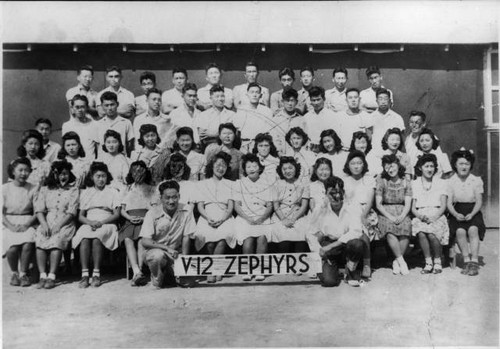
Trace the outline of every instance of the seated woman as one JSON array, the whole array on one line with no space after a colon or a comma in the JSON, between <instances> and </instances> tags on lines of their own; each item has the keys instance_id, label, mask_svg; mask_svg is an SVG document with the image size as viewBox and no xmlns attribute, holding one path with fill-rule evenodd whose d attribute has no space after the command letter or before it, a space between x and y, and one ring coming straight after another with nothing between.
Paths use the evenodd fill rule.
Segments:
<instances>
[{"instance_id":1,"label":"seated woman","mask_svg":"<svg viewBox=\"0 0 500 349\"><path fill-rule=\"evenodd\" d=\"M12 273L10 285L26 287L32 285L26 273L34 251L34 234L38 218L34 215L33 202L37 192L37 186L28 182L31 171L31 161L25 157L14 159L8 166L7 173L11 180L2 186L3 203L2 220L3 251L2 256L7 258ZM18 265L20 261L20 272Z\"/></svg>"},{"instance_id":2,"label":"seated woman","mask_svg":"<svg viewBox=\"0 0 500 349\"><path fill-rule=\"evenodd\" d=\"M148 281L141 271L144 261L144 248L139 242L139 236L144 217L149 209L151 209L156 203L155 187L152 183L151 173L144 161L140 160L132 163L126 179L128 185L121 200L121 215L126 221L119 233L119 243L124 242L129 262L133 272L133 277L131 282L131 286L142 286L146 285Z\"/></svg>"},{"instance_id":3,"label":"seated woman","mask_svg":"<svg viewBox=\"0 0 500 349\"><path fill-rule=\"evenodd\" d=\"M87 188L83 191L80 197L80 207L79 220L82 224L76 233L72 241L72 247L80 249L80 258L82 269L82 278L79 283L79 288L86 288L90 285L89 280L90 273L92 276L92 287L97 287L101 286L100 268L103 256L103 248L113 251L118 247L118 232L116 223L120 215L120 196L119 191L109 185L113 179L105 163L100 162L92 162L86 181ZM89 272L91 254L94 268L92 273Z\"/></svg>"},{"instance_id":4,"label":"seated woman","mask_svg":"<svg viewBox=\"0 0 500 349\"><path fill-rule=\"evenodd\" d=\"M356 150L361 152L365 155L365 159L367 164L368 171L367 173L373 177L379 175L382 171L380 163L380 159L372 150L372 144L368 134L362 131L358 131L353 133L353 135L350 147L349 152L350 153Z\"/></svg>"},{"instance_id":5,"label":"seated woman","mask_svg":"<svg viewBox=\"0 0 500 349\"><path fill-rule=\"evenodd\" d=\"M142 124L139 130L140 134L139 138L138 143L140 147L132 152L130 158L131 163L139 160L144 162L148 168L153 167L155 163L160 157L162 150L159 145L161 142L160 136L159 136L156 125L150 124Z\"/></svg>"},{"instance_id":6,"label":"seated woman","mask_svg":"<svg viewBox=\"0 0 500 349\"><path fill-rule=\"evenodd\" d=\"M241 166L241 160L243 153L239 149L241 145L241 141L237 134L236 127L231 123L224 123L219 126L219 136L217 142L212 144L208 145L205 151L206 161L207 163L211 161L214 155L222 151L228 153L231 157L230 169L231 173L231 180L235 180L239 179L242 173Z\"/></svg>"},{"instance_id":7,"label":"seated woman","mask_svg":"<svg viewBox=\"0 0 500 349\"><path fill-rule=\"evenodd\" d=\"M63 251L67 250L76 230L75 223L79 201L79 191L75 184L76 179L72 172L72 164L66 161L55 161L51 167L51 171L39 193L34 204L37 217L40 224L36 230L35 237L37 263L40 274L40 280L36 288L53 289L55 286L56 273L62 257ZM47 276L47 262L49 262L49 273Z\"/></svg>"},{"instance_id":8,"label":"seated woman","mask_svg":"<svg viewBox=\"0 0 500 349\"><path fill-rule=\"evenodd\" d=\"M311 213L321 206L327 199L324 184L328 178L333 177L332 172L332 164L330 160L323 157L319 157L316 161L313 167L312 173L309 186L310 198L309 205Z\"/></svg>"},{"instance_id":9,"label":"seated woman","mask_svg":"<svg viewBox=\"0 0 500 349\"><path fill-rule=\"evenodd\" d=\"M90 166L90 162L85 157L86 155L82 145L78 134L72 131L71 131L64 134L62 138L62 147L58 154L58 158L61 160L65 160L71 164L72 168L71 172L76 178L75 182L75 186L79 189L84 189L84 182Z\"/></svg>"},{"instance_id":10,"label":"seated woman","mask_svg":"<svg viewBox=\"0 0 500 349\"><path fill-rule=\"evenodd\" d=\"M236 245L236 239L234 227L234 219L232 215L234 207L233 192L232 190L233 182L228 179L231 176L229 168L231 159L230 155L222 151L214 156L206 168L206 179L198 183L197 188L197 196L196 200L200 217L198 221L195 236L195 247L199 252L205 245L209 254L224 254L228 246L233 249ZM207 280L210 284L223 279L221 275L207 277Z\"/></svg>"},{"instance_id":11,"label":"seated woman","mask_svg":"<svg viewBox=\"0 0 500 349\"><path fill-rule=\"evenodd\" d=\"M43 146L43 136L36 130L28 130L23 133L20 145L17 150L17 155L20 157L24 157L28 158L31 164L30 167L30 173L28 178L28 182L37 186L40 186L48 175L50 171L50 163L44 159L45 155L45 150Z\"/></svg>"},{"instance_id":12,"label":"seated woman","mask_svg":"<svg viewBox=\"0 0 500 349\"><path fill-rule=\"evenodd\" d=\"M173 151L183 155L186 159L187 164L191 170L189 180L196 181L204 179L206 162L205 156L195 151L196 145L194 139L193 130L189 127L180 127L176 132L176 140L173 146Z\"/></svg>"},{"instance_id":13,"label":"seated woman","mask_svg":"<svg viewBox=\"0 0 500 349\"><path fill-rule=\"evenodd\" d=\"M252 153L257 155L261 163L264 167L264 171L262 177L268 181L269 185L274 185L279 178L276 169L279 163L278 153L274 144L272 136L268 134L260 133L255 137L254 146Z\"/></svg>"},{"instance_id":14,"label":"seated woman","mask_svg":"<svg viewBox=\"0 0 500 349\"><path fill-rule=\"evenodd\" d=\"M294 127L289 130L285 137L286 142L290 145L291 149L287 149L286 156L290 156L294 157L297 163L301 165L301 169L300 178L309 178L311 175L313 166L316 160L316 154L311 151L306 149L306 144L309 140L308 136L302 128L298 127Z\"/></svg>"}]
</instances>

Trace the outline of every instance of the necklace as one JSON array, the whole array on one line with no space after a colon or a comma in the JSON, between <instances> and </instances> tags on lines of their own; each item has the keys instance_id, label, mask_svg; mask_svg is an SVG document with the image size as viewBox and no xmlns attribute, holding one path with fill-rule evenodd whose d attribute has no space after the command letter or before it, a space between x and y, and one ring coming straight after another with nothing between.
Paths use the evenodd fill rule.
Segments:
<instances>
[{"instance_id":1,"label":"necklace","mask_svg":"<svg viewBox=\"0 0 500 349\"><path fill-rule=\"evenodd\" d=\"M422 186L425 191L430 191L432 187L432 181L429 183L430 182L424 181L422 178ZM425 184L428 183L430 184Z\"/></svg>"}]
</instances>

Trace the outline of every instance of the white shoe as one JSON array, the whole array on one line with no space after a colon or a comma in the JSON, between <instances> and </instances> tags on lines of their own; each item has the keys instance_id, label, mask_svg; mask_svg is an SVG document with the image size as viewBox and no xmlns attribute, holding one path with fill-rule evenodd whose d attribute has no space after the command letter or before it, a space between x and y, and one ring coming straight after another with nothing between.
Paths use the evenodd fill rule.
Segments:
<instances>
[{"instance_id":1,"label":"white shoe","mask_svg":"<svg viewBox=\"0 0 500 349\"><path fill-rule=\"evenodd\" d=\"M400 271L402 275L407 275L409 274L409 270L406 262L404 260L401 262L399 262Z\"/></svg>"},{"instance_id":2,"label":"white shoe","mask_svg":"<svg viewBox=\"0 0 500 349\"><path fill-rule=\"evenodd\" d=\"M243 281L250 281L252 280L252 276L250 275L244 275L242 278Z\"/></svg>"},{"instance_id":3,"label":"white shoe","mask_svg":"<svg viewBox=\"0 0 500 349\"><path fill-rule=\"evenodd\" d=\"M393 270L392 271L394 275L398 275L401 274L401 270L399 262L395 259L393 262L392 266Z\"/></svg>"},{"instance_id":4,"label":"white shoe","mask_svg":"<svg viewBox=\"0 0 500 349\"><path fill-rule=\"evenodd\" d=\"M315 273L312 273L308 274L309 278L312 279L316 279L317 278L317 274Z\"/></svg>"}]
</instances>

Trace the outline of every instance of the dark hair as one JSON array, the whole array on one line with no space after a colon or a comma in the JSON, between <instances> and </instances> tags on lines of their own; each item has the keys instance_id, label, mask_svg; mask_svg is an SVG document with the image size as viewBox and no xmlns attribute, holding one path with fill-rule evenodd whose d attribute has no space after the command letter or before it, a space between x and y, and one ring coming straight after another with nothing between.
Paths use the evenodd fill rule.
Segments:
<instances>
[{"instance_id":1,"label":"dark hair","mask_svg":"<svg viewBox=\"0 0 500 349\"><path fill-rule=\"evenodd\" d=\"M217 84L217 85L212 86L209 92L211 97L214 93L219 92L220 92L224 93L225 91L224 92L224 87L221 85Z\"/></svg>"},{"instance_id":2,"label":"dark hair","mask_svg":"<svg viewBox=\"0 0 500 349\"><path fill-rule=\"evenodd\" d=\"M280 161L278 167L277 165L276 171L278 175L281 179L284 179L284 174L283 176L282 170L283 166L288 163L292 164L295 168L295 174L294 178L296 179L300 176L301 166L295 159L294 157L290 156L284 156L280 158Z\"/></svg>"},{"instance_id":3,"label":"dark hair","mask_svg":"<svg viewBox=\"0 0 500 349\"><path fill-rule=\"evenodd\" d=\"M453 169L455 172L457 171L456 166L456 162L461 158L463 158L469 162L470 162L472 171L475 160L475 157L472 151L461 148L462 149L456 151L452 153L451 160L451 165Z\"/></svg>"},{"instance_id":4,"label":"dark hair","mask_svg":"<svg viewBox=\"0 0 500 349\"><path fill-rule=\"evenodd\" d=\"M353 151L352 151L348 154L347 159L344 166L343 172L350 176L352 176L352 172L350 171L349 164L352 159L359 157L363 162L363 166L362 175L365 175L368 171L368 164L366 160L365 155L361 151L355 150Z\"/></svg>"},{"instance_id":5,"label":"dark hair","mask_svg":"<svg viewBox=\"0 0 500 349\"><path fill-rule=\"evenodd\" d=\"M262 174L265 168L260 162L258 157L254 154L248 153L244 155L243 155L241 159L242 163L242 167L244 176L247 177L246 168L247 163L249 163L254 162L258 164L259 168L259 174Z\"/></svg>"},{"instance_id":6,"label":"dark hair","mask_svg":"<svg viewBox=\"0 0 500 349\"><path fill-rule=\"evenodd\" d=\"M116 93L109 91L107 91L101 94L100 98L101 103L104 103L105 99L107 101L115 101L118 105L118 99Z\"/></svg>"},{"instance_id":7,"label":"dark hair","mask_svg":"<svg viewBox=\"0 0 500 349\"><path fill-rule=\"evenodd\" d=\"M389 91L390 90L388 90L384 88L380 88L378 89L377 89L376 93L376 97L378 97L383 94L387 95L389 99L390 97L391 99L391 95Z\"/></svg>"},{"instance_id":8,"label":"dark hair","mask_svg":"<svg viewBox=\"0 0 500 349\"><path fill-rule=\"evenodd\" d=\"M432 149L434 149L434 150L438 148L440 143L439 139L436 137L432 130L428 128L423 128L417 139L416 145L417 149L422 150L420 145L419 141L422 136L422 135L427 134L430 136L433 141Z\"/></svg>"},{"instance_id":9,"label":"dark hair","mask_svg":"<svg viewBox=\"0 0 500 349\"><path fill-rule=\"evenodd\" d=\"M398 166L398 171L397 176L401 179L405 177L405 173L406 169L400 162L399 158L394 154L389 154L391 155L384 155L381 160L383 170L381 174L381 177L387 180L391 180L389 175L385 170L385 165L390 164L396 163Z\"/></svg>"},{"instance_id":10,"label":"dark hair","mask_svg":"<svg viewBox=\"0 0 500 349\"><path fill-rule=\"evenodd\" d=\"M95 185L92 179L93 176L96 172L101 171L106 173L107 177L106 185L109 185L113 179L113 177L108 168L106 164L102 162L94 161L90 166L89 172L88 173L85 179L84 183L86 188L92 187Z\"/></svg>"},{"instance_id":11,"label":"dark hair","mask_svg":"<svg viewBox=\"0 0 500 349\"><path fill-rule=\"evenodd\" d=\"M290 76L293 79L291 80L295 80L295 74L293 70L291 68L285 67L280 70L278 76L279 74L279 79L286 75Z\"/></svg>"},{"instance_id":12,"label":"dark hair","mask_svg":"<svg viewBox=\"0 0 500 349\"><path fill-rule=\"evenodd\" d=\"M65 149L65 142L68 140L75 140L77 143L79 147L78 154L79 157L84 158L86 154L81 143L80 137L79 136L76 132L70 131L69 131L62 136L62 145L61 149L58 153L57 158L63 160L61 159L65 159L68 154L66 150Z\"/></svg>"},{"instance_id":13,"label":"dark hair","mask_svg":"<svg viewBox=\"0 0 500 349\"><path fill-rule=\"evenodd\" d=\"M323 184L324 184L325 190L326 192L328 189L329 188L334 188L338 186L341 190L342 192L346 191L344 189L344 182L341 178L334 176L330 176L332 177L327 178Z\"/></svg>"},{"instance_id":14,"label":"dark hair","mask_svg":"<svg viewBox=\"0 0 500 349\"><path fill-rule=\"evenodd\" d=\"M117 131L110 129L108 129L105 133L103 138L103 142L102 149L106 152L108 152L107 147L106 149L105 143L107 138L112 137L118 140L119 141L118 152L118 153L122 153L124 150L124 146L120 135Z\"/></svg>"},{"instance_id":15,"label":"dark hair","mask_svg":"<svg viewBox=\"0 0 500 349\"><path fill-rule=\"evenodd\" d=\"M308 71L310 72L313 77L314 75L314 69L310 66L303 66L300 70L300 76L301 76L303 72Z\"/></svg>"},{"instance_id":16,"label":"dark hair","mask_svg":"<svg viewBox=\"0 0 500 349\"><path fill-rule=\"evenodd\" d=\"M9 178L14 180L14 171L17 166L21 164L28 166L30 170L30 172L32 171L32 167L31 162L28 158L24 157L19 157L10 162L7 168L7 173Z\"/></svg>"},{"instance_id":17,"label":"dark hair","mask_svg":"<svg viewBox=\"0 0 500 349\"><path fill-rule=\"evenodd\" d=\"M221 69L217 63L211 62L213 63L209 63L205 68L205 73L208 73L208 70L212 68L215 68L219 70L220 73L221 71Z\"/></svg>"},{"instance_id":18,"label":"dark hair","mask_svg":"<svg viewBox=\"0 0 500 349\"><path fill-rule=\"evenodd\" d=\"M77 75L80 75L82 71L90 71L92 75L94 74L94 70L92 66L90 65L83 65L82 67L81 65L77 71Z\"/></svg>"},{"instance_id":19,"label":"dark hair","mask_svg":"<svg viewBox=\"0 0 500 349\"><path fill-rule=\"evenodd\" d=\"M74 96L71 100L71 105L73 106L75 101L79 100L84 101L87 105L88 107L89 101L88 103L88 99L87 97L83 95L78 94Z\"/></svg>"},{"instance_id":20,"label":"dark hair","mask_svg":"<svg viewBox=\"0 0 500 349\"><path fill-rule=\"evenodd\" d=\"M359 96L360 92L358 88L350 87L352 88L348 88L346 91L346 96L351 92L356 92Z\"/></svg>"},{"instance_id":21,"label":"dark hair","mask_svg":"<svg viewBox=\"0 0 500 349\"><path fill-rule=\"evenodd\" d=\"M138 160L133 162L130 166L129 171L126 177L126 183L129 185L135 183L134 179L132 175L132 171L133 167L138 166L139 166L145 169L145 174L144 183L151 185L152 183L152 175L150 170L147 166L144 161L140 160Z\"/></svg>"},{"instance_id":22,"label":"dark hair","mask_svg":"<svg viewBox=\"0 0 500 349\"><path fill-rule=\"evenodd\" d=\"M179 153L173 153L170 158L164 171L164 177L168 180L173 178L177 175L176 174L171 172L171 170L170 166L172 162L179 162L183 163L184 169L181 179L183 180L187 180L190 178L191 170L189 166L187 164L187 158L181 154Z\"/></svg>"},{"instance_id":23,"label":"dark hair","mask_svg":"<svg viewBox=\"0 0 500 349\"><path fill-rule=\"evenodd\" d=\"M110 72L115 71L119 73L121 76L122 72L122 69L117 66L110 66L112 67L107 67L106 70L106 75Z\"/></svg>"},{"instance_id":24,"label":"dark hair","mask_svg":"<svg viewBox=\"0 0 500 349\"><path fill-rule=\"evenodd\" d=\"M185 94L188 90L192 90L196 91L198 90L196 84L188 82L184 85L184 86L182 90L182 94Z\"/></svg>"},{"instance_id":25,"label":"dark hair","mask_svg":"<svg viewBox=\"0 0 500 349\"><path fill-rule=\"evenodd\" d=\"M332 76L335 77L335 74L338 73L344 73L347 79L348 75L348 73L346 69L342 67L338 67L334 69L333 72Z\"/></svg>"},{"instance_id":26,"label":"dark hair","mask_svg":"<svg viewBox=\"0 0 500 349\"><path fill-rule=\"evenodd\" d=\"M255 62L251 61L248 61L245 65L245 71L247 67L254 67L258 70L256 71L259 71L259 67L258 66Z\"/></svg>"},{"instance_id":27,"label":"dark hair","mask_svg":"<svg viewBox=\"0 0 500 349\"><path fill-rule=\"evenodd\" d=\"M438 168L437 157L433 154L428 153L430 154L424 154L418 158L417 162L414 168L415 172L415 175L418 177L422 176L422 172L421 168L424 164L428 162L432 162L434 164L435 168L434 174L437 172Z\"/></svg>"},{"instance_id":28,"label":"dark hair","mask_svg":"<svg viewBox=\"0 0 500 349\"><path fill-rule=\"evenodd\" d=\"M223 160L227 167L226 171L223 176L223 178L227 179L231 179L232 176L230 168L231 159L231 155L228 154L222 151L220 151L212 157L212 158L207 165L205 169L205 177L208 178L212 178L214 174L214 170L213 172L215 162L219 159Z\"/></svg>"},{"instance_id":29,"label":"dark hair","mask_svg":"<svg viewBox=\"0 0 500 349\"><path fill-rule=\"evenodd\" d=\"M367 78L370 78L371 75L376 73L380 75L381 73L381 72L378 66L371 66L366 69L366 74Z\"/></svg>"},{"instance_id":30,"label":"dark hair","mask_svg":"<svg viewBox=\"0 0 500 349\"><path fill-rule=\"evenodd\" d=\"M411 111L409 117L410 118L414 116L419 116L422 120L424 123L426 120L426 114L424 112L420 111Z\"/></svg>"},{"instance_id":31,"label":"dark hair","mask_svg":"<svg viewBox=\"0 0 500 349\"><path fill-rule=\"evenodd\" d=\"M288 88L284 88L282 94L282 99L285 101L290 99L291 98L295 98L293 99L298 100L298 93L295 89L291 87L286 87Z\"/></svg>"},{"instance_id":32,"label":"dark hair","mask_svg":"<svg viewBox=\"0 0 500 349\"><path fill-rule=\"evenodd\" d=\"M355 142L356 140L364 138L367 142L367 148L365 154L368 154L372 147L371 141L366 133L362 131L356 131L355 133L354 131L352 138L349 151L351 152L356 150L355 147Z\"/></svg>"},{"instance_id":33,"label":"dark hair","mask_svg":"<svg viewBox=\"0 0 500 349\"><path fill-rule=\"evenodd\" d=\"M387 150L389 147L387 142L390 135L393 134L398 135L400 139L400 144L397 150L402 151L404 150L404 140L402 131L399 128L395 127L387 130L381 141L382 147L383 150Z\"/></svg>"},{"instance_id":34,"label":"dark hair","mask_svg":"<svg viewBox=\"0 0 500 349\"><path fill-rule=\"evenodd\" d=\"M323 99L325 99L325 91L323 87L319 86L313 86L309 91L309 96L310 98L319 96Z\"/></svg>"},{"instance_id":35,"label":"dark hair","mask_svg":"<svg viewBox=\"0 0 500 349\"><path fill-rule=\"evenodd\" d=\"M194 135L193 131L191 127L180 127L176 132L176 137L177 139L183 135L188 135L191 137L192 143L190 151L196 148L196 145L194 141ZM175 140L173 146L173 151L180 151L180 147L177 141L178 140Z\"/></svg>"},{"instance_id":36,"label":"dark hair","mask_svg":"<svg viewBox=\"0 0 500 349\"><path fill-rule=\"evenodd\" d=\"M326 129L328 130L323 130L320 135L319 150L320 153L329 153L326 149L323 144L323 139L327 137L329 137L333 138L334 142L334 149L335 153L337 153L342 150L343 146L340 138L337 134L333 129Z\"/></svg>"},{"instance_id":37,"label":"dark hair","mask_svg":"<svg viewBox=\"0 0 500 349\"><path fill-rule=\"evenodd\" d=\"M180 184L173 180L166 180L159 185L159 191L160 197L166 189L173 189L177 190L178 194L180 191Z\"/></svg>"},{"instance_id":38,"label":"dark hair","mask_svg":"<svg viewBox=\"0 0 500 349\"><path fill-rule=\"evenodd\" d=\"M270 155L275 157L279 157L276 147L273 142L273 139L271 135L267 133L260 133L256 135L254 142L254 146L252 151L253 155L258 153L258 143L260 143L264 141L267 141L270 145Z\"/></svg>"},{"instance_id":39,"label":"dark hair","mask_svg":"<svg viewBox=\"0 0 500 349\"><path fill-rule=\"evenodd\" d=\"M188 76L186 69L178 67L177 67L172 70L172 75L175 75L177 73L181 73L185 75L185 76L187 80Z\"/></svg>"},{"instance_id":40,"label":"dark hair","mask_svg":"<svg viewBox=\"0 0 500 349\"><path fill-rule=\"evenodd\" d=\"M153 72L147 71L146 71L142 73L141 72L139 80L141 84L144 80L152 80L153 83L156 84L156 76Z\"/></svg>"},{"instance_id":41,"label":"dark hair","mask_svg":"<svg viewBox=\"0 0 500 349\"><path fill-rule=\"evenodd\" d=\"M310 139L306 132L301 128L299 127L293 127L286 133L285 138L286 142L291 146L291 140L290 142L291 136L294 133L302 137L303 138L303 142L302 146L304 146L309 140Z\"/></svg>"},{"instance_id":42,"label":"dark hair","mask_svg":"<svg viewBox=\"0 0 500 349\"><path fill-rule=\"evenodd\" d=\"M55 189L59 187L59 183L58 176L63 170L67 170L69 175L69 179L68 183L73 183L76 181L76 177L72 172L73 167L72 164L65 160L59 161L54 161L51 166L50 172L45 180L43 185L47 186L49 190L50 189Z\"/></svg>"},{"instance_id":43,"label":"dark hair","mask_svg":"<svg viewBox=\"0 0 500 349\"><path fill-rule=\"evenodd\" d=\"M139 130L140 134L140 136L137 143L143 147L145 147L145 143L143 139L143 138L146 134L150 132L154 132L155 133L157 137L156 144L159 144L161 141L156 125L152 124L145 124L141 125Z\"/></svg>"},{"instance_id":44,"label":"dark hair","mask_svg":"<svg viewBox=\"0 0 500 349\"><path fill-rule=\"evenodd\" d=\"M319 180L318 176L317 176L316 172L320 165L324 164L328 166L330 170L330 176L333 176L333 168L331 160L323 157L317 158L313 166L311 177L311 182L314 182Z\"/></svg>"},{"instance_id":45,"label":"dark hair","mask_svg":"<svg viewBox=\"0 0 500 349\"><path fill-rule=\"evenodd\" d=\"M262 88L258 83L254 82L250 83L249 82L247 89L248 92L250 89L250 88L255 87L259 88L259 93L263 92L262 91Z\"/></svg>"},{"instance_id":46,"label":"dark hair","mask_svg":"<svg viewBox=\"0 0 500 349\"><path fill-rule=\"evenodd\" d=\"M45 118L40 118L36 120L35 125L36 126L38 126L40 124L45 124L49 125L50 128L52 128L52 123L49 119Z\"/></svg>"},{"instance_id":47,"label":"dark hair","mask_svg":"<svg viewBox=\"0 0 500 349\"><path fill-rule=\"evenodd\" d=\"M155 87L150 89L145 93L146 97L148 97L152 94L159 94L160 96L162 95L162 91Z\"/></svg>"},{"instance_id":48,"label":"dark hair","mask_svg":"<svg viewBox=\"0 0 500 349\"><path fill-rule=\"evenodd\" d=\"M235 137L233 142L233 146L234 148L239 150L241 146L241 139L238 134L237 129L234 125L233 123L223 123L219 125L219 127L218 131L219 137L217 140L217 144L220 145L222 144L222 140L220 138L221 131L224 129L228 129L232 131L234 133Z\"/></svg>"},{"instance_id":49,"label":"dark hair","mask_svg":"<svg viewBox=\"0 0 500 349\"><path fill-rule=\"evenodd\" d=\"M17 150L17 154L19 157L23 157L27 156L27 152L25 148L25 145L30 138L34 138L38 140L40 144L40 147L38 152L36 155L39 159L43 159L46 153L44 148L43 145L43 137L38 131L33 129L30 129L25 131L24 130L23 135L21 141L21 145L19 146Z\"/></svg>"}]
</instances>

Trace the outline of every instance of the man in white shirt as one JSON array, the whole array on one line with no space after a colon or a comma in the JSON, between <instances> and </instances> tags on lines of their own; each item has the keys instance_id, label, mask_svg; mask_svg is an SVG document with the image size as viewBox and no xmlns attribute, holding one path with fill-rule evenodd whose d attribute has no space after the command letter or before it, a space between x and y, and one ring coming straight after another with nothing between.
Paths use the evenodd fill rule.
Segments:
<instances>
[{"instance_id":1,"label":"man in white shirt","mask_svg":"<svg viewBox=\"0 0 500 349\"><path fill-rule=\"evenodd\" d=\"M314 77L314 69L309 66L303 66L300 71L300 80L302 87L298 92L298 102L297 107L303 116L304 115L313 108L312 107L309 95L309 90L313 87Z\"/></svg>"},{"instance_id":2,"label":"man in white shirt","mask_svg":"<svg viewBox=\"0 0 500 349\"><path fill-rule=\"evenodd\" d=\"M326 107L334 111L339 112L344 110L347 108L346 95L346 85L348 78L348 73L346 69L342 67L336 68L333 72L333 76L332 80L334 84L333 88L328 90L325 92L326 102Z\"/></svg>"},{"instance_id":3,"label":"man in white shirt","mask_svg":"<svg viewBox=\"0 0 500 349\"><path fill-rule=\"evenodd\" d=\"M200 141L200 140L196 125L197 120L201 112L196 108L197 100L197 86L193 83L186 83L183 89L183 104L171 112L170 115L172 125L166 137L167 147L171 147L176 137L175 135L177 130L182 127L190 127L193 131L194 141L197 145Z\"/></svg>"},{"instance_id":4,"label":"man in white shirt","mask_svg":"<svg viewBox=\"0 0 500 349\"><path fill-rule=\"evenodd\" d=\"M257 83L259 72L257 64L253 62L248 62L245 66L245 72L244 76L246 80L245 84L238 85L234 87L233 92L234 104L236 109L246 106L250 103L247 94L249 84L253 83ZM270 99L269 90L265 87L259 85L261 89L261 95L259 103L269 108Z\"/></svg>"},{"instance_id":5,"label":"man in white shirt","mask_svg":"<svg viewBox=\"0 0 500 349\"><path fill-rule=\"evenodd\" d=\"M63 135L71 131L76 133L79 135L82 146L85 152L85 160L94 161L97 156L97 150L100 144L98 126L98 122L94 121L87 113L87 109L88 101L86 96L82 95L75 95L70 102L71 106L72 119L62 124L62 135Z\"/></svg>"},{"instance_id":6,"label":"man in white shirt","mask_svg":"<svg viewBox=\"0 0 500 349\"><path fill-rule=\"evenodd\" d=\"M101 104L101 96L106 92L111 92L116 94L119 107L118 107L117 111L118 115L126 119L132 119L135 115L135 98L133 93L121 86L122 75L122 71L118 66L113 66L106 69L106 79L109 86L98 93L97 107L99 115L102 119L106 114Z\"/></svg>"},{"instance_id":7,"label":"man in white shirt","mask_svg":"<svg viewBox=\"0 0 500 349\"><path fill-rule=\"evenodd\" d=\"M74 96L78 95L82 95L86 97L88 101L88 112L93 118L98 119L99 117L97 110L98 93L91 88L91 83L92 85L94 71L92 66L88 65L85 65L80 67L77 71L77 77L78 85L74 87L69 89L66 93L66 99L68 103L70 110L70 120L71 118L71 109L72 107L71 102Z\"/></svg>"},{"instance_id":8,"label":"man in white shirt","mask_svg":"<svg viewBox=\"0 0 500 349\"><path fill-rule=\"evenodd\" d=\"M174 68L172 72L172 82L174 86L172 89L163 92L162 97L162 112L165 114L170 114L171 111L183 105L184 101L182 96L183 92L182 92L188 78L187 70L183 68Z\"/></svg>"},{"instance_id":9,"label":"man in white shirt","mask_svg":"<svg viewBox=\"0 0 500 349\"><path fill-rule=\"evenodd\" d=\"M223 86L221 84L222 71L219 66L215 63L209 63L205 69L206 73L206 79L208 84L197 91L198 99L198 108L203 111L208 109L212 107L213 105L212 101L211 88L217 85ZM231 89L223 87L224 93L224 106L229 110L233 109L233 94Z\"/></svg>"},{"instance_id":10,"label":"man in white shirt","mask_svg":"<svg viewBox=\"0 0 500 349\"><path fill-rule=\"evenodd\" d=\"M139 96L135 97L135 103L136 115L140 115L147 112L148 108L147 97L147 92L151 89L156 88L156 77L154 73L148 71L144 71L146 72L141 73L139 80L140 80L140 84L144 94Z\"/></svg>"},{"instance_id":11,"label":"man in white shirt","mask_svg":"<svg viewBox=\"0 0 500 349\"><path fill-rule=\"evenodd\" d=\"M369 124L370 125L372 116L368 113L366 111L360 110L360 103L359 90L356 88L350 88L345 92L347 107L348 108L337 113L337 116L340 120L341 127L337 132L342 142L343 148L345 150L349 150L353 133L358 131L362 131L366 133Z\"/></svg>"},{"instance_id":12,"label":"man in white shirt","mask_svg":"<svg viewBox=\"0 0 500 349\"><path fill-rule=\"evenodd\" d=\"M383 78L380 69L376 66L370 66L366 71L366 75L369 82L371 86L360 93L361 103L361 109L365 110L370 113L374 112L378 108L376 95L376 91L381 88L385 88L382 84ZM387 90L389 93L391 106L390 104L391 109L394 103L393 93L388 88Z\"/></svg>"}]
</instances>

